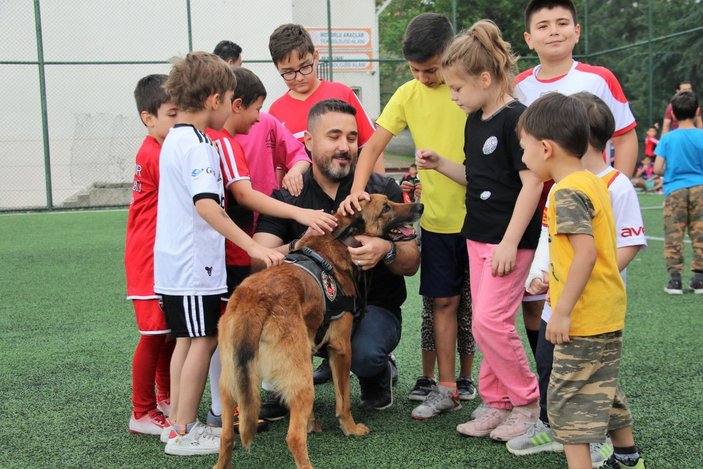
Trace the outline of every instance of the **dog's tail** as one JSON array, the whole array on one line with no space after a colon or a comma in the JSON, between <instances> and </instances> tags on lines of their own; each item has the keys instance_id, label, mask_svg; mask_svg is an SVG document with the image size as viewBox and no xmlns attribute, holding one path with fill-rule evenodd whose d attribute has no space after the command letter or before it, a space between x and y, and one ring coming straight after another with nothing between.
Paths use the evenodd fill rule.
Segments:
<instances>
[{"instance_id":1,"label":"dog's tail","mask_svg":"<svg viewBox=\"0 0 703 469\"><path fill-rule=\"evenodd\" d=\"M222 362L221 387L225 387L236 400L239 407L239 429L241 441L244 447L250 447L256 433L260 403L258 359L259 342L267 315L266 309L258 299L258 293L241 284L233 295L228 306L228 311L221 321L220 334L227 334L231 340L220 340ZM230 314L229 309L238 305L251 305L252 309L237 315ZM257 297L252 300L245 298L253 295Z\"/></svg>"}]
</instances>

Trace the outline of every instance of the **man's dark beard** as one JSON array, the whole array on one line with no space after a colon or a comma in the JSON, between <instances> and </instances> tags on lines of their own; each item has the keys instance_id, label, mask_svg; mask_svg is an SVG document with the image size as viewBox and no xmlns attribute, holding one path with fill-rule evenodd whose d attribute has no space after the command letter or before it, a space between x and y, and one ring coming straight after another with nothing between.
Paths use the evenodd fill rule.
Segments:
<instances>
[{"instance_id":1,"label":"man's dark beard","mask_svg":"<svg viewBox=\"0 0 703 469\"><path fill-rule=\"evenodd\" d=\"M343 174L339 173L334 173L331 171L329 166L321 167L320 170L326 177L335 182L339 182L345 179L350 174L354 172L356 161L354 161L349 152L345 152L341 153L335 153L330 159L330 164L334 158L345 158L350 161L349 170Z\"/></svg>"}]
</instances>

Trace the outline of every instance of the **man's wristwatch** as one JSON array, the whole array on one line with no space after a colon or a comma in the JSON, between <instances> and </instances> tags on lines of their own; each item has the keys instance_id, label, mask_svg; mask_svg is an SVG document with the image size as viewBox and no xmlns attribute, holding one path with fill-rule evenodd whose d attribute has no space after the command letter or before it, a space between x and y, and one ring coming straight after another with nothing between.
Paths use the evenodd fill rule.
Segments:
<instances>
[{"instance_id":1,"label":"man's wristwatch","mask_svg":"<svg viewBox=\"0 0 703 469\"><path fill-rule=\"evenodd\" d=\"M397 248L395 242L391 241L390 240L391 246L391 247L387 254L384 256L383 260L384 264L388 265L392 263L395 259L397 254Z\"/></svg>"}]
</instances>

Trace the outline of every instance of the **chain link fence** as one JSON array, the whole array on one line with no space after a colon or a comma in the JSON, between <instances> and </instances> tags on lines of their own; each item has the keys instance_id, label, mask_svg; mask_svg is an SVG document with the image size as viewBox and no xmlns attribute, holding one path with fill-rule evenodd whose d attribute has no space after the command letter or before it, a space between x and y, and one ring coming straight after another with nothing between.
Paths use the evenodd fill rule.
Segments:
<instances>
[{"instance_id":1,"label":"chain link fence","mask_svg":"<svg viewBox=\"0 0 703 469\"><path fill-rule=\"evenodd\" d=\"M124 206L129 203L134 156L146 133L137 114L132 94L138 79L150 73L169 73L169 57L185 55L190 50L212 50L219 40L230 39L243 46L244 65L261 77L269 92L265 107L286 90L270 60L267 47L269 34L276 26L289 22L301 23L313 31L322 56L320 75L348 84L357 91L371 117L375 117L398 85L411 78L397 39L391 48L379 36L387 22L407 22L407 1L341 0L261 0L255 5L244 0L155 0L146 3L133 0L101 0L79 3L38 0L3 0L0 4L0 100L4 107L0 120L0 211L36 210L91 206ZM652 9L672 8L670 2L653 2L630 20L639 33L607 48L601 37L617 2L578 1L583 37L577 53L582 60L607 66L619 77L642 128L660 117L678 79L687 78L700 90L700 76L670 76L686 47L698 46L698 54L687 70L703 71L702 27L695 14L681 17L667 29L657 28L655 38L651 26ZM450 16L459 32L481 17L509 13L476 11L464 15L456 0L430 1L409 2ZM511 43L522 44L522 26L496 19ZM668 77L671 86L653 88L653 77ZM537 63L528 53L520 63L521 70ZM511 5L509 15L522 16L521 5ZM651 24L647 32L647 13Z\"/></svg>"}]
</instances>

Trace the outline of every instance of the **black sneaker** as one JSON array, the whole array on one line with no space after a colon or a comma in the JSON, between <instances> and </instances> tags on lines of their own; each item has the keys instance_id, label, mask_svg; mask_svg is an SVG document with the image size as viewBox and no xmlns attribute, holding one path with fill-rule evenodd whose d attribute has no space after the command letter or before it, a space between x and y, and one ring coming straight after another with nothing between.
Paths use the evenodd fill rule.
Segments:
<instances>
[{"instance_id":1,"label":"black sneaker","mask_svg":"<svg viewBox=\"0 0 703 469\"><path fill-rule=\"evenodd\" d=\"M667 284L664 289L665 292L671 295L683 295L682 283L680 277L676 278L672 277Z\"/></svg>"},{"instance_id":2,"label":"black sneaker","mask_svg":"<svg viewBox=\"0 0 703 469\"><path fill-rule=\"evenodd\" d=\"M693 278L689 283L689 288L694 291L695 294L703 294L703 279L697 279Z\"/></svg>"},{"instance_id":3,"label":"black sneaker","mask_svg":"<svg viewBox=\"0 0 703 469\"><path fill-rule=\"evenodd\" d=\"M361 393L361 399L360 406L368 409L383 410L391 407L393 403L392 388L392 374L390 362L387 367L377 376L370 378L359 378Z\"/></svg>"},{"instance_id":4,"label":"black sneaker","mask_svg":"<svg viewBox=\"0 0 703 469\"><path fill-rule=\"evenodd\" d=\"M399 378L397 363L394 353L389 353L391 354L388 354L389 361L391 368L391 376L392 384L394 387L397 383Z\"/></svg>"},{"instance_id":5,"label":"black sneaker","mask_svg":"<svg viewBox=\"0 0 703 469\"><path fill-rule=\"evenodd\" d=\"M437 383L433 378L425 376L420 376L417 380L415 386L411 391L408 396L409 400L416 401L424 401L432 390L437 390Z\"/></svg>"},{"instance_id":6,"label":"black sneaker","mask_svg":"<svg viewBox=\"0 0 703 469\"><path fill-rule=\"evenodd\" d=\"M332 380L332 374L328 358L325 358L320 364L313 372L313 381L314 385L323 384Z\"/></svg>"},{"instance_id":7,"label":"black sneaker","mask_svg":"<svg viewBox=\"0 0 703 469\"><path fill-rule=\"evenodd\" d=\"M473 380L470 378L459 377L456 381L459 399L462 400L471 400L476 397L477 393Z\"/></svg>"},{"instance_id":8,"label":"black sneaker","mask_svg":"<svg viewBox=\"0 0 703 469\"><path fill-rule=\"evenodd\" d=\"M278 396L275 396L261 403L259 417L264 420L269 421L275 421L283 419L289 414L289 410Z\"/></svg>"}]
</instances>

